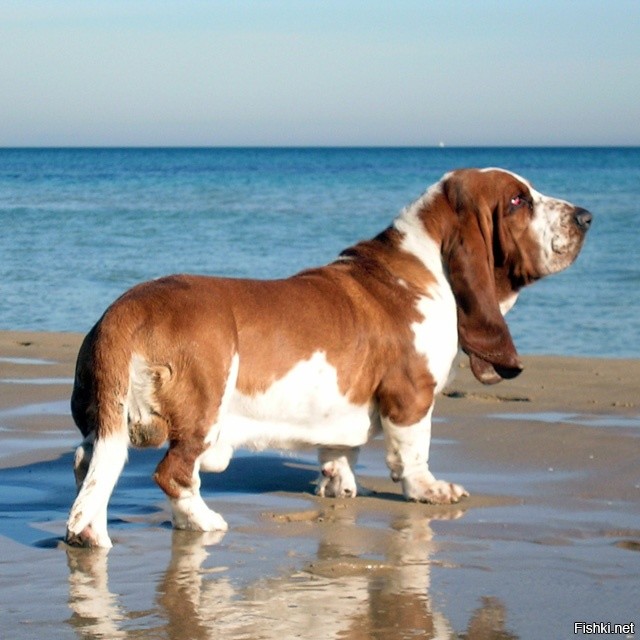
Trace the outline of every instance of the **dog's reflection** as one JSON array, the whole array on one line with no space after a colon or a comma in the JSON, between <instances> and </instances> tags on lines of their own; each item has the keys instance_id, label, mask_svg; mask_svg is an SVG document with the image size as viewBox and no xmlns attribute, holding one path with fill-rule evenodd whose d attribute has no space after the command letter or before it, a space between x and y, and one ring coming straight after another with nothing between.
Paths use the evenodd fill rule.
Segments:
<instances>
[{"instance_id":1,"label":"dog's reflection","mask_svg":"<svg viewBox=\"0 0 640 640\"><path fill-rule=\"evenodd\" d=\"M474 640L511 640L517 637L504 630L504 609L496 599L485 598L469 622L467 631L459 637L444 616L434 608L430 599L430 559L434 551L433 532L430 523L435 519L460 517L463 512L447 509L426 518L422 511L409 509L385 526L369 527L365 536L350 509L333 508L319 514L317 526L323 531L316 558L301 572L256 580L248 586L239 587L229 578L230 571L203 568L211 547L221 540L221 535L173 531L170 563L156 586L156 621L162 621L162 628L154 626L154 637L202 640L245 638L270 640L297 637L313 640L339 637L345 640L388 639L403 637L434 639L468 638ZM120 598L109 591L106 552L69 548L71 622L80 637L107 638L147 637L151 629L136 627L135 620L145 612L126 611Z\"/></svg>"},{"instance_id":2,"label":"dog's reflection","mask_svg":"<svg viewBox=\"0 0 640 640\"><path fill-rule=\"evenodd\" d=\"M82 553L82 549L67 547L67 559L70 572L69 583L69 603L73 613L69 623L79 630L80 637L87 635L97 638L110 638L117 639L127 637L120 627L124 616L116 596L109 591L108 586L107 563L107 550L99 548Z\"/></svg>"}]
</instances>

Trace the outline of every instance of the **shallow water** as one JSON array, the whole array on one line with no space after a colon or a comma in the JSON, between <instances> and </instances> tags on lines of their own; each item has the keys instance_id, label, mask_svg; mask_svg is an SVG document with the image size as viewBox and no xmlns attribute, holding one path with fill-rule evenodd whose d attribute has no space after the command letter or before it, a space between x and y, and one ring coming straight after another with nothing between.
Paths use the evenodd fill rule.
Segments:
<instances>
[{"instance_id":1,"label":"shallow water","mask_svg":"<svg viewBox=\"0 0 640 640\"><path fill-rule=\"evenodd\" d=\"M34 358L12 357L0 357L0 363L5 363L23 365L35 365L33 366L43 365L54 364L54 362L49 360Z\"/></svg>"},{"instance_id":2,"label":"shallow water","mask_svg":"<svg viewBox=\"0 0 640 640\"><path fill-rule=\"evenodd\" d=\"M569 413L563 412L535 412L530 413L507 413L493 414L488 417L509 420L523 420L550 423L566 423L596 427L613 427L620 428L637 429L637 435L640 436L640 416L625 416L600 414L596 415Z\"/></svg>"},{"instance_id":3,"label":"shallow water","mask_svg":"<svg viewBox=\"0 0 640 640\"><path fill-rule=\"evenodd\" d=\"M39 377L41 378L31 378L27 380L20 378L0 378L0 384L18 384L41 385L61 384L68 385L73 383L73 378Z\"/></svg>"},{"instance_id":4,"label":"shallow water","mask_svg":"<svg viewBox=\"0 0 640 640\"><path fill-rule=\"evenodd\" d=\"M438 475L464 484L473 495L459 505L439 507L406 503L387 476L380 440L362 450L357 469L363 485L376 493L351 500L323 500L312 495L317 474L315 454L238 453L225 473L203 475L203 495L208 504L223 514L231 528L226 534L173 531L164 498L150 477L163 451L133 451L109 505L109 530L115 546L109 552L68 548L62 541L67 512L75 496L71 460L79 437L69 414L68 379L40 383L0 380L23 403L0 409L0 595L3 636L13 640L93 638L264 640L291 638L348 640L414 638L462 639L572 638L575 620L638 623L638 574L640 567L639 480L635 457L631 469L616 468L617 459L599 461L597 468L574 460L571 451L600 426L625 449L638 449L638 419L633 415L539 412L437 417L431 455ZM490 455L479 443L507 421L517 423L515 446L521 441L520 456L534 455L525 439L548 427L543 439L566 454L552 468L541 453L525 461ZM454 436L451 427L467 420L478 440L466 443ZM26 360L17 375L36 374Z\"/></svg>"},{"instance_id":5,"label":"shallow water","mask_svg":"<svg viewBox=\"0 0 640 640\"><path fill-rule=\"evenodd\" d=\"M444 437L433 442L434 457L442 473L463 482L477 494L457 509L406 504L391 485L374 496L347 501L320 500L313 496L314 456L239 455L224 474L204 476L203 496L228 519L230 530L226 535L172 531L161 494L150 478L161 453L157 451L134 451L111 501L109 526L115 547L109 552L68 548L60 542L67 512L74 495L71 469L73 432L48 431L37 437L22 438L14 428L0 434L3 446L33 454L36 460L24 466L0 469L0 596L3 626L13 640L32 638L222 638L226 639L317 638L562 638L573 637L573 621L599 619L627 623L637 615L640 532L636 513L625 503L584 499L562 500L564 483L578 475L496 468L492 473L461 467L456 442ZM358 470L365 479L383 474L382 453L375 445L363 451ZM45 421L62 407L47 402L48 410L34 404L16 409L12 415L41 415ZM50 449L57 438L58 453L52 461L36 461L41 451Z\"/></svg>"}]
</instances>

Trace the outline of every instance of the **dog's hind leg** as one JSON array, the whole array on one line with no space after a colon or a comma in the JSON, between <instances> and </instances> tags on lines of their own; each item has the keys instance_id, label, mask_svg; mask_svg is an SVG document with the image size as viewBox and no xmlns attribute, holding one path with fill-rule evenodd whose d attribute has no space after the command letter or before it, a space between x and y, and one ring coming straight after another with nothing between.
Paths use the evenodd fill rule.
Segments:
<instances>
[{"instance_id":1,"label":"dog's hind leg","mask_svg":"<svg viewBox=\"0 0 640 640\"><path fill-rule=\"evenodd\" d=\"M129 356L126 351L116 349L103 332L99 343L97 325L86 336L79 351L71 403L72 418L85 438L77 449L74 458L74 472L77 494L67 521L66 540L70 545L108 548L112 546L107 530L107 504L126 461L129 442L127 427L127 389L129 382Z\"/></svg>"},{"instance_id":2,"label":"dog's hind leg","mask_svg":"<svg viewBox=\"0 0 640 640\"><path fill-rule=\"evenodd\" d=\"M78 494L71 510L67 525L66 541L71 545L108 548L112 546L107 530L107 507L109 499L127 458L128 437L121 433L97 439L92 443L85 442L77 449L74 464L74 472L78 486Z\"/></svg>"},{"instance_id":3,"label":"dog's hind leg","mask_svg":"<svg viewBox=\"0 0 640 640\"><path fill-rule=\"evenodd\" d=\"M110 547L110 542L107 530L107 504L100 508L89 525L78 535L69 537L68 543L84 546L97 546ZM77 447L74 458L74 475L78 494L89 470L90 464L93 456L94 448L95 433L91 431L84 440L81 445Z\"/></svg>"},{"instance_id":4,"label":"dog's hind leg","mask_svg":"<svg viewBox=\"0 0 640 640\"><path fill-rule=\"evenodd\" d=\"M198 446L194 441L193 437L187 440L175 440L171 442L169 450L158 466L154 475L154 479L167 495L171 506L174 526L178 529L202 531L226 531L228 526L222 516L208 507L200 495L200 488L201 484L200 475L201 462L207 446L201 441Z\"/></svg>"},{"instance_id":5,"label":"dog's hind leg","mask_svg":"<svg viewBox=\"0 0 640 640\"><path fill-rule=\"evenodd\" d=\"M227 466L233 452L231 446L225 446L218 442L219 423L225 412L236 384L238 372L238 358L235 354L224 366L224 370L199 372L201 379L206 379L209 386L205 395L196 391L203 388L196 373L190 382L185 382L190 388L188 395L196 400L188 405L176 405L174 398L167 398L167 404L172 404L170 410L172 427L169 450L158 466L154 477L157 483L167 495L171 506L174 526L179 529L203 531L226 531L228 527L222 516L208 507L200 495L200 470L222 472ZM212 380L226 380L216 389Z\"/></svg>"}]
</instances>

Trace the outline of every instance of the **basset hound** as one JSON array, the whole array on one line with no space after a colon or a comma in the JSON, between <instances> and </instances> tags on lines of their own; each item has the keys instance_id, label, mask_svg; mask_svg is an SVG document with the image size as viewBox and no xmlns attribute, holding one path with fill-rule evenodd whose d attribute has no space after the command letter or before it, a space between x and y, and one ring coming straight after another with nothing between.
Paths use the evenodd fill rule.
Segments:
<instances>
[{"instance_id":1,"label":"basset hound","mask_svg":"<svg viewBox=\"0 0 640 640\"><path fill-rule=\"evenodd\" d=\"M223 472L236 448L318 448L321 471L316 492L321 496L354 497L358 490L353 470L359 449L379 431L383 432L387 466L409 501L453 504L469 494L459 485L436 479L428 467L434 397L444 387L459 347L468 355L473 373L485 385L518 375L523 367L503 317L525 285L569 267L579 253L593 216L587 210L537 192L523 177L501 169L458 169L448 174L398 214L391 226L375 237L344 250L334 262L284 279L267 281L183 275L165 277L135 286L115 301L87 335L79 351L71 404L73 418L85 439L75 453L74 470L78 493L68 518L66 540L75 545L111 547L107 526L107 504L126 460L128 447L169 446L153 477L170 500L174 527L201 531L227 530L225 519L206 505L200 494L200 471Z\"/></svg>"}]
</instances>

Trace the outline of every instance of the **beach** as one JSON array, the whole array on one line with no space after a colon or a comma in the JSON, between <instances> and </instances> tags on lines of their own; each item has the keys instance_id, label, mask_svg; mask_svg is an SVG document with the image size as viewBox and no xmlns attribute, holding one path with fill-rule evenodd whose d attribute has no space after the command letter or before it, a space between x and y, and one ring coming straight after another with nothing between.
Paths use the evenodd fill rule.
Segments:
<instances>
[{"instance_id":1,"label":"beach","mask_svg":"<svg viewBox=\"0 0 640 640\"><path fill-rule=\"evenodd\" d=\"M357 470L361 484L372 493L347 500L320 499L313 492L317 470L314 451L289 454L239 452L225 473L203 475L203 498L230 523L226 534L173 531L165 499L150 477L163 452L155 450L133 451L109 506L109 528L115 546L109 551L67 548L62 541L68 509L75 495L72 468L73 451L80 439L68 409L80 334L0 331L0 600L3 638L297 638L452 638L489 639L582 637L580 623L620 624L618 637L637 637L640 594L640 360L523 355L525 370L518 378L487 388L474 380L463 358L455 367L455 376L435 405L430 467L437 477L462 484L472 494L458 504L445 507L406 503L387 474L381 440L363 449Z\"/></svg>"}]
</instances>

